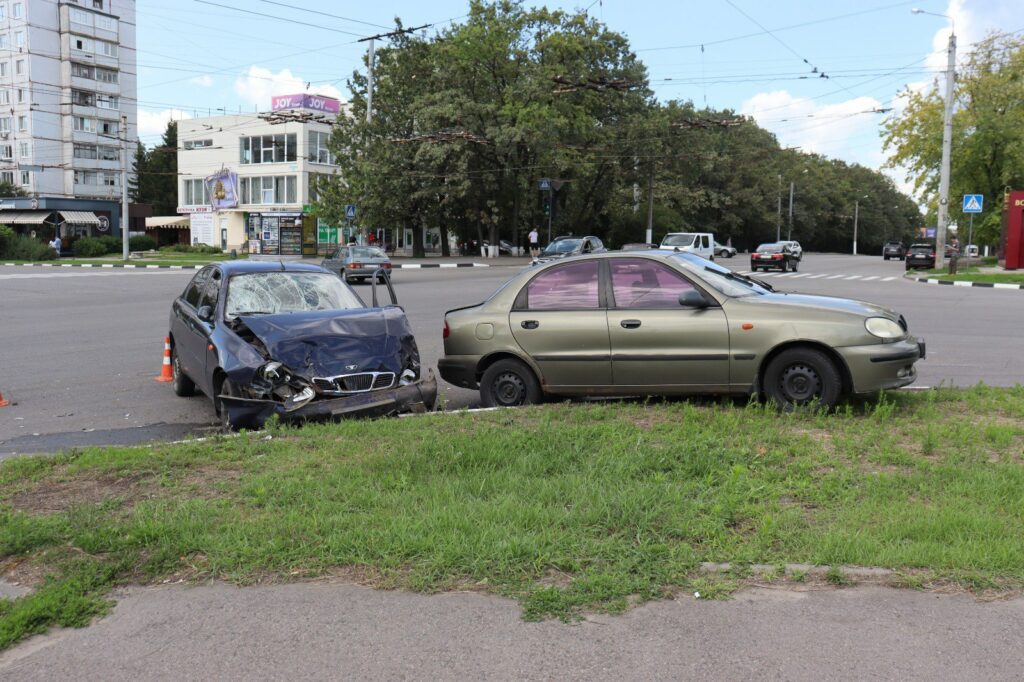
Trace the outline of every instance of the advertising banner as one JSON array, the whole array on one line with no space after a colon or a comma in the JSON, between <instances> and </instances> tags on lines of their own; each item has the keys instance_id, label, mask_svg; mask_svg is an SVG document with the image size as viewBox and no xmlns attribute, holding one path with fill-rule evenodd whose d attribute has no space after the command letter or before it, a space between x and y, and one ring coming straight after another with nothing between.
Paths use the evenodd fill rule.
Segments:
<instances>
[{"instance_id":1,"label":"advertising banner","mask_svg":"<svg viewBox=\"0 0 1024 682\"><path fill-rule=\"evenodd\" d=\"M238 195L238 174L227 170L223 170L208 177L204 180L213 210L237 208L239 204Z\"/></svg>"},{"instance_id":2,"label":"advertising banner","mask_svg":"<svg viewBox=\"0 0 1024 682\"><path fill-rule=\"evenodd\" d=\"M308 109L325 113L338 114L340 110L340 101L333 98L308 94L297 94L272 97L272 111L291 109Z\"/></svg>"},{"instance_id":3,"label":"advertising banner","mask_svg":"<svg viewBox=\"0 0 1024 682\"><path fill-rule=\"evenodd\" d=\"M212 246L216 245L214 237L214 222L212 213L192 213L190 217L191 240L193 245L198 244L204 244Z\"/></svg>"}]
</instances>

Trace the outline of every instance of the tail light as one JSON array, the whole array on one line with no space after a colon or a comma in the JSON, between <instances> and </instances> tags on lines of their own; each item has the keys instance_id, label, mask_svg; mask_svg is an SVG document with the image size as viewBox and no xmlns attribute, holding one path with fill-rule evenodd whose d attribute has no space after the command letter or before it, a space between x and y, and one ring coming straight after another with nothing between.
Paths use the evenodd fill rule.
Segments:
<instances>
[{"instance_id":1,"label":"tail light","mask_svg":"<svg viewBox=\"0 0 1024 682\"><path fill-rule=\"evenodd\" d=\"M355 262L351 263L350 267L354 269L360 269L364 266L360 263L358 262Z\"/></svg>"},{"instance_id":2,"label":"tail light","mask_svg":"<svg viewBox=\"0 0 1024 682\"><path fill-rule=\"evenodd\" d=\"M449 338L450 333L450 329L447 320L445 320L443 331L443 338L445 339Z\"/></svg>"},{"instance_id":3,"label":"tail light","mask_svg":"<svg viewBox=\"0 0 1024 682\"><path fill-rule=\"evenodd\" d=\"M928 255L931 257L935 257L935 252L932 252Z\"/></svg>"},{"instance_id":4,"label":"tail light","mask_svg":"<svg viewBox=\"0 0 1024 682\"><path fill-rule=\"evenodd\" d=\"M392 266L391 263L384 263L379 266L383 268L384 269L391 269Z\"/></svg>"},{"instance_id":5,"label":"tail light","mask_svg":"<svg viewBox=\"0 0 1024 682\"><path fill-rule=\"evenodd\" d=\"M783 255L781 254L775 254L771 257L774 259L778 260L783 258Z\"/></svg>"}]
</instances>

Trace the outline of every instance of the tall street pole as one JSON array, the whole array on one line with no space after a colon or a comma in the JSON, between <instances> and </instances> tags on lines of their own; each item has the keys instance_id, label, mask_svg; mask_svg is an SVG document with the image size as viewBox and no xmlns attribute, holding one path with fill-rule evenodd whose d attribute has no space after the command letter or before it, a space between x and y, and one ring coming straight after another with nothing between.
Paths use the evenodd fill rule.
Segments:
<instances>
[{"instance_id":1,"label":"tall street pole","mask_svg":"<svg viewBox=\"0 0 1024 682\"><path fill-rule=\"evenodd\" d=\"M778 176L778 189L777 212L777 225L776 242L781 241L782 194L782 177L780 173Z\"/></svg>"},{"instance_id":2,"label":"tall street pole","mask_svg":"<svg viewBox=\"0 0 1024 682\"><path fill-rule=\"evenodd\" d=\"M792 233L793 213L793 202L795 182L791 181L790 186L788 216L788 225L787 240L791 240Z\"/></svg>"},{"instance_id":3,"label":"tall street pole","mask_svg":"<svg viewBox=\"0 0 1024 682\"><path fill-rule=\"evenodd\" d=\"M855 200L855 210L853 226L853 245L852 254L857 256L857 234L858 228L859 206L859 200Z\"/></svg>"},{"instance_id":4,"label":"tall street pole","mask_svg":"<svg viewBox=\"0 0 1024 682\"><path fill-rule=\"evenodd\" d=\"M120 221L119 221L122 234L122 259L126 262L129 258L129 227L128 172L127 121L127 115L121 115L121 132L122 159L121 178L122 200Z\"/></svg>"},{"instance_id":5,"label":"tall street pole","mask_svg":"<svg viewBox=\"0 0 1024 682\"><path fill-rule=\"evenodd\" d=\"M368 51L367 55L368 71L366 117L366 122L370 124L372 117L372 98L374 87L374 39L370 38L368 42Z\"/></svg>"},{"instance_id":6,"label":"tall street pole","mask_svg":"<svg viewBox=\"0 0 1024 682\"><path fill-rule=\"evenodd\" d=\"M952 120L954 100L955 64L956 52L956 36L951 30L949 39L947 65L942 155L940 178L938 217L936 248L936 268L942 268L944 264L946 237L949 218L949 194L951 155L952 131Z\"/></svg>"},{"instance_id":7,"label":"tall street pole","mask_svg":"<svg viewBox=\"0 0 1024 682\"><path fill-rule=\"evenodd\" d=\"M646 243L652 243L653 235L653 210L654 206L653 193L654 174L652 169L649 176L648 191L648 207L647 216L646 239Z\"/></svg>"}]
</instances>

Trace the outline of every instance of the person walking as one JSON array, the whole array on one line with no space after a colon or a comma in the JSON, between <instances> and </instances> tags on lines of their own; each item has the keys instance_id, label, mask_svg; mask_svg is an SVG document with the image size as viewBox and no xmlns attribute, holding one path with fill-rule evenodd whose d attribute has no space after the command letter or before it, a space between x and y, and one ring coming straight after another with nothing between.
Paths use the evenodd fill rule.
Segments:
<instances>
[{"instance_id":1,"label":"person walking","mask_svg":"<svg viewBox=\"0 0 1024 682\"><path fill-rule=\"evenodd\" d=\"M533 227L528 236L530 248L530 255L533 257L538 257L540 252L539 245L539 236L536 227Z\"/></svg>"},{"instance_id":2,"label":"person walking","mask_svg":"<svg viewBox=\"0 0 1024 682\"><path fill-rule=\"evenodd\" d=\"M56 234L53 241L51 244L56 252L56 257L59 258L61 254L62 243L59 234Z\"/></svg>"}]
</instances>

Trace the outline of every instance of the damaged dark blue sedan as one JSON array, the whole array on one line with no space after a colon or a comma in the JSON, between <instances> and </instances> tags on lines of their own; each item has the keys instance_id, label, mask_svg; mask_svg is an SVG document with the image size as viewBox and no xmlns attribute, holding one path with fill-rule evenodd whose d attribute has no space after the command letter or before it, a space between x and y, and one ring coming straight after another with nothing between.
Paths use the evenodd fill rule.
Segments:
<instances>
[{"instance_id":1,"label":"damaged dark blue sedan","mask_svg":"<svg viewBox=\"0 0 1024 682\"><path fill-rule=\"evenodd\" d=\"M341 278L319 266L295 263L235 261L209 265L198 272L172 307L170 318L171 359L174 392L186 397L198 390L210 397L225 429L258 428L273 415L292 420L355 416L374 416L431 410L435 402L437 387L432 372L422 377L418 349L403 309L397 305L388 281L392 304L377 306L376 284L373 291L374 305L369 308Z\"/></svg>"}]
</instances>

